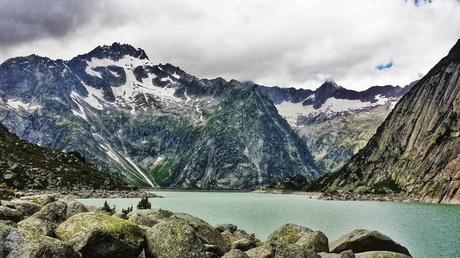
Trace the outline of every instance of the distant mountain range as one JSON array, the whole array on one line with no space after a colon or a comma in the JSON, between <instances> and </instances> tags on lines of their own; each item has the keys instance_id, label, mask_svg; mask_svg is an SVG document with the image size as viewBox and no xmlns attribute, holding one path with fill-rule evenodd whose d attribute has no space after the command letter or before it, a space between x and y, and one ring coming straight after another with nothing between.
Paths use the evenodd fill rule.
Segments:
<instances>
[{"instance_id":1,"label":"distant mountain range","mask_svg":"<svg viewBox=\"0 0 460 258\"><path fill-rule=\"evenodd\" d=\"M399 102L366 146L336 173L326 176L319 181L319 188L324 191L336 193L352 192L361 193L384 193L401 191L425 202L460 204L460 53L460 39L445 58L433 67Z\"/></svg>"},{"instance_id":2,"label":"distant mountain range","mask_svg":"<svg viewBox=\"0 0 460 258\"><path fill-rule=\"evenodd\" d=\"M320 174L306 145L279 114L272 102L254 88L246 88L236 81L226 81L220 78L211 80L199 79L170 64L152 64L143 50L127 45L115 43L110 46L98 47L90 52L67 61L51 59L34 55L9 59L0 65L0 121L11 131L28 141L50 148L66 151L78 151L102 170L122 174L131 181L142 186L184 187L189 188L247 189L257 187L265 187L291 176L299 176L307 181L317 178Z\"/></svg>"},{"instance_id":3,"label":"distant mountain range","mask_svg":"<svg viewBox=\"0 0 460 258\"><path fill-rule=\"evenodd\" d=\"M334 81L327 81L314 91L302 89L258 86L258 90L265 96L272 100L279 112L306 143L310 150L320 170L325 173L333 171L341 167L351 156L359 151L368 141L400 98L411 89L415 82L403 87L389 85L385 86L374 86L362 92L349 90L337 85ZM255 84L247 81L246 86L250 87Z\"/></svg>"},{"instance_id":4,"label":"distant mountain range","mask_svg":"<svg viewBox=\"0 0 460 258\"><path fill-rule=\"evenodd\" d=\"M307 182L318 178L321 174L336 170L364 146L401 96L409 90L412 84L403 88L396 86L376 86L361 92L348 90L329 80L314 91L301 89L270 87L221 79L200 79L170 64L152 64L144 51L125 44L114 43L110 46L101 46L67 61L51 59L34 55L9 59L0 65L0 122L21 138L44 147L65 151L77 151L103 171L122 175L129 181L141 186L217 189L247 189L269 187L278 182L291 178Z\"/></svg>"}]
</instances>

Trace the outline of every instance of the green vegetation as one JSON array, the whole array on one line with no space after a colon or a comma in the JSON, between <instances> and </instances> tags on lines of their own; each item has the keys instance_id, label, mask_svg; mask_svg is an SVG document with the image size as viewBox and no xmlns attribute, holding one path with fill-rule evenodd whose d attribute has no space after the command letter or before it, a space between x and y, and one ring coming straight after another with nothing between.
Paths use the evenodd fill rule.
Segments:
<instances>
[{"instance_id":1,"label":"green vegetation","mask_svg":"<svg viewBox=\"0 0 460 258\"><path fill-rule=\"evenodd\" d=\"M133 206L131 205L130 207L126 208L127 209L122 208L122 212L124 215L128 215L129 213L133 211Z\"/></svg>"},{"instance_id":2,"label":"green vegetation","mask_svg":"<svg viewBox=\"0 0 460 258\"><path fill-rule=\"evenodd\" d=\"M137 209L151 209L151 205L150 201L149 201L147 196L144 196L141 200L137 205Z\"/></svg>"},{"instance_id":3,"label":"green vegetation","mask_svg":"<svg viewBox=\"0 0 460 258\"><path fill-rule=\"evenodd\" d=\"M114 204L113 208L111 208L107 201L105 201L103 207L101 207L101 211L107 212L107 213L111 214L111 215L115 213L116 209L116 207Z\"/></svg>"},{"instance_id":4,"label":"green vegetation","mask_svg":"<svg viewBox=\"0 0 460 258\"><path fill-rule=\"evenodd\" d=\"M176 158L174 157L167 157L159 164L153 167L149 173L156 183L160 185L164 184L168 179L170 175L172 170L176 164Z\"/></svg>"}]
</instances>

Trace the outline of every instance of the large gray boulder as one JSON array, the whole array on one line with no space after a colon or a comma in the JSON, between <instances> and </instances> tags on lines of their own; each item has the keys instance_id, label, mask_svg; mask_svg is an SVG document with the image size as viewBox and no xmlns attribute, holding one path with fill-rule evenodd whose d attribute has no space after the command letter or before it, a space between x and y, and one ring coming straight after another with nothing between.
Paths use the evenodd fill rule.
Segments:
<instances>
[{"instance_id":1,"label":"large gray boulder","mask_svg":"<svg viewBox=\"0 0 460 258\"><path fill-rule=\"evenodd\" d=\"M394 252L382 251L371 251L369 252L357 253L356 256L356 258L409 258L411 257L404 254Z\"/></svg>"},{"instance_id":2,"label":"large gray boulder","mask_svg":"<svg viewBox=\"0 0 460 258\"><path fill-rule=\"evenodd\" d=\"M29 233L29 232L17 229L0 224L0 257L17 257L40 258L49 258L53 257L58 258L80 258L79 254L73 250L71 246L61 241L49 237L41 236L37 237L37 236Z\"/></svg>"},{"instance_id":3,"label":"large gray boulder","mask_svg":"<svg viewBox=\"0 0 460 258\"><path fill-rule=\"evenodd\" d=\"M230 244L226 241L224 239L218 230L213 227L205 221L188 214L181 213L177 213L170 217L175 218L186 221L195 231L198 236L202 239L205 244L216 246L219 251L218 255L222 255L230 250Z\"/></svg>"},{"instance_id":4,"label":"large gray boulder","mask_svg":"<svg viewBox=\"0 0 460 258\"><path fill-rule=\"evenodd\" d=\"M59 224L66 220L67 216L66 217L67 204L61 201L58 201L47 204L41 210L36 213L28 218L18 223L18 228L22 229L27 230L37 235L40 235L54 237L55 235L55 230Z\"/></svg>"},{"instance_id":5,"label":"large gray boulder","mask_svg":"<svg viewBox=\"0 0 460 258\"><path fill-rule=\"evenodd\" d=\"M316 252L329 252L328 239L322 232L318 231L314 231L310 229L305 227L292 224L285 224L273 232L267 239L266 243L276 246L294 244L303 247L304 249Z\"/></svg>"},{"instance_id":6,"label":"large gray boulder","mask_svg":"<svg viewBox=\"0 0 460 258\"><path fill-rule=\"evenodd\" d=\"M168 219L170 220L163 221L148 229L146 233L146 243L145 256L148 258L180 258L184 257L191 258L200 258L207 257L205 245L192 226L184 220L180 219Z\"/></svg>"},{"instance_id":7,"label":"large gray boulder","mask_svg":"<svg viewBox=\"0 0 460 258\"><path fill-rule=\"evenodd\" d=\"M14 222L18 222L23 219L23 214L19 211L15 209L10 208L5 206L0 206L0 220L9 220Z\"/></svg>"},{"instance_id":8,"label":"large gray boulder","mask_svg":"<svg viewBox=\"0 0 460 258\"><path fill-rule=\"evenodd\" d=\"M148 209L146 210L137 210L133 211L128 214L128 218L129 220L134 222L139 225L148 226L146 227L151 227L166 219L167 219L173 215L173 213L169 211L160 209Z\"/></svg>"},{"instance_id":9,"label":"large gray boulder","mask_svg":"<svg viewBox=\"0 0 460 258\"><path fill-rule=\"evenodd\" d=\"M24 217L28 217L39 211L42 207L42 206L32 202L24 200L18 199L13 199L15 200L3 202L2 205L10 208L15 209L22 213Z\"/></svg>"},{"instance_id":10,"label":"large gray boulder","mask_svg":"<svg viewBox=\"0 0 460 258\"><path fill-rule=\"evenodd\" d=\"M142 250L144 239L144 232L139 226L132 222L108 215L101 212L88 212L76 214L58 226L56 233L57 237L62 240L71 244L75 250L81 253L83 257L94 258L101 257L99 258L108 257L118 258L129 257L138 257Z\"/></svg>"},{"instance_id":11,"label":"large gray boulder","mask_svg":"<svg viewBox=\"0 0 460 258\"><path fill-rule=\"evenodd\" d=\"M81 213L89 211L84 205L76 201L72 200L60 200L53 202L47 204L37 212L28 218L18 223L18 228L30 231L36 234L41 235L53 237L55 236L55 231L59 224L66 220L68 218L76 214Z\"/></svg>"},{"instance_id":12,"label":"large gray boulder","mask_svg":"<svg viewBox=\"0 0 460 258\"><path fill-rule=\"evenodd\" d=\"M392 240L391 238L377 231L373 231L364 229L356 229L349 233L344 235L338 239L330 243L331 253L339 253L346 250L352 250L355 254L370 251L387 251L401 253L410 256L408 249Z\"/></svg>"}]
</instances>

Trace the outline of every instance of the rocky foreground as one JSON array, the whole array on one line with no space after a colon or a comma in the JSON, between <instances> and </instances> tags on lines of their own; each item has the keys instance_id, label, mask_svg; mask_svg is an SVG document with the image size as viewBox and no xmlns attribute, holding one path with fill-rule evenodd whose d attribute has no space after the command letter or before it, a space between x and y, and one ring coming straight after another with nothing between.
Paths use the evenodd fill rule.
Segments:
<instances>
[{"instance_id":1,"label":"rocky foreground","mask_svg":"<svg viewBox=\"0 0 460 258\"><path fill-rule=\"evenodd\" d=\"M251 234L231 224L212 226L206 222L191 215L158 209L132 211L127 214L119 213L111 214L101 211L97 208L83 205L70 196L59 198L54 195L36 195L2 202L0 206L0 257L103 257L119 258L139 257L172 258L179 257L192 258L196 257L255 258L272 258L349 257L381 257L402 258L411 257L408 250L388 237L376 231L357 229L332 242L320 231L315 231L299 225L287 224L274 231L264 243Z\"/></svg>"}]
</instances>

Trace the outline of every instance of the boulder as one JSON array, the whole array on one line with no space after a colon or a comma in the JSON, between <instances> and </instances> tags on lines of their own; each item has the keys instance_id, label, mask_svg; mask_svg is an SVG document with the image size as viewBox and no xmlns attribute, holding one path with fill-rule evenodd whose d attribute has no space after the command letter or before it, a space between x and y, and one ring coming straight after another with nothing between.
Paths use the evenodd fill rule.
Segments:
<instances>
[{"instance_id":1,"label":"boulder","mask_svg":"<svg viewBox=\"0 0 460 258\"><path fill-rule=\"evenodd\" d=\"M18 210L14 209L4 206L0 206L0 220L10 220L14 222L18 222L23 219L23 214Z\"/></svg>"},{"instance_id":2,"label":"boulder","mask_svg":"<svg viewBox=\"0 0 460 258\"><path fill-rule=\"evenodd\" d=\"M318 231L314 231L305 227L292 224L285 224L271 234L270 235L266 242L275 246L284 245L295 244L300 246L307 250L310 250L316 252L329 252L328 239L322 232Z\"/></svg>"},{"instance_id":3,"label":"boulder","mask_svg":"<svg viewBox=\"0 0 460 258\"><path fill-rule=\"evenodd\" d=\"M73 250L71 246L59 240L43 236L38 237L29 233L29 232L17 229L0 224L0 257L27 257L32 258L55 257L60 257L79 258L80 256L77 252Z\"/></svg>"},{"instance_id":4,"label":"boulder","mask_svg":"<svg viewBox=\"0 0 460 258\"><path fill-rule=\"evenodd\" d=\"M281 245L277 246L275 250L275 254L274 258L320 258L320 256L314 252L296 244L290 244L286 245Z\"/></svg>"},{"instance_id":5,"label":"boulder","mask_svg":"<svg viewBox=\"0 0 460 258\"><path fill-rule=\"evenodd\" d=\"M349 233L330 243L331 253L339 253L346 250L352 250L355 254L358 253L370 251L387 251L401 253L410 256L408 249L399 244L395 242L389 237L381 233L376 231L372 231L364 229L356 229Z\"/></svg>"},{"instance_id":6,"label":"boulder","mask_svg":"<svg viewBox=\"0 0 460 258\"><path fill-rule=\"evenodd\" d=\"M412 256L407 256L407 255L395 252L381 251L371 251L369 252L357 253L355 257L358 258L409 258Z\"/></svg>"},{"instance_id":7,"label":"boulder","mask_svg":"<svg viewBox=\"0 0 460 258\"><path fill-rule=\"evenodd\" d=\"M218 224L220 225L216 225L215 227L218 231L222 232L229 231L230 233L234 233L237 229L237 226L232 224Z\"/></svg>"},{"instance_id":8,"label":"boulder","mask_svg":"<svg viewBox=\"0 0 460 258\"><path fill-rule=\"evenodd\" d=\"M70 218L72 216L76 214L87 212L89 211L87 207L81 203L77 201L73 200L66 201L64 200L67 206L66 211L66 218Z\"/></svg>"},{"instance_id":9,"label":"boulder","mask_svg":"<svg viewBox=\"0 0 460 258\"><path fill-rule=\"evenodd\" d=\"M323 258L355 258L355 257L354 253L350 250L346 250L348 251L344 251L338 254L336 253L327 253L323 252L319 253L320 257Z\"/></svg>"},{"instance_id":10,"label":"boulder","mask_svg":"<svg viewBox=\"0 0 460 258\"><path fill-rule=\"evenodd\" d=\"M81 253L83 257L93 258L100 257L138 257L142 250L144 239L144 231L133 222L110 216L101 212L87 212L74 215L58 226L56 233L58 238L71 244L75 250Z\"/></svg>"},{"instance_id":11,"label":"boulder","mask_svg":"<svg viewBox=\"0 0 460 258\"><path fill-rule=\"evenodd\" d=\"M0 220L0 224L2 224L6 226L9 226L15 228L17 227L17 225L14 221L8 220Z\"/></svg>"},{"instance_id":12,"label":"boulder","mask_svg":"<svg viewBox=\"0 0 460 258\"><path fill-rule=\"evenodd\" d=\"M204 242L206 244L214 245L218 247L220 251L219 255L221 256L230 250L230 244L225 241L219 231L203 220L187 214L177 213L170 217L175 218L183 220L187 222L195 230L197 234Z\"/></svg>"},{"instance_id":13,"label":"boulder","mask_svg":"<svg viewBox=\"0 0 460 258\"><path fill-rule=\"evenodd\" d=\"M236 249L232 249L223 256L221 257L224 258L249 258L249 256L244 252L240 250Z\"/></svg>"},{"instance_id":14,"label":"boulder","mask_svg":"<svg viewBox=\"0 0 460 258\"><path fill-rule=\"evenodd\" d=\"M225 241L230 244L233 248L237 248L234 246L237 245L241 246L242 243L247 243L249 248L250 249L260 244L260 240L256 238L254 234L250 234L245 231L240 229L236 229L236 225L235 228L228 229L222 232L221 234ZM248 250L247 248L246 250L240 249L244 251ZM234 242L239 242L237 243Z\"/></svg>"},{"instance_id":15,"label":"boulder","mask_svg":"<svg viewBox=\"0 0 460 258\"><path fill-rule=\"evenodd\" d=\"M55 231L59 224L66 220L67 216L67 204L61 201L58 201L47 204L41 210L37 212L33 215L26 219L18 223L18 228L22 229L27 230L37 235L40 235L54 237L55 235Z\"/></svg>"},{"instance_id":16,"label":"boulder","mask_svg":"<svg viewBox=\"0 0 460 258\"><path fill-rule=\"evenodd\" d=\"M128 214L128 218L129 220L134 222L139 225L145 225L143 226L151 227L168 218L172 216L174 214L171 212L166 210L158 209L148 209L146 210L137 210L133 211Z\"/></svg>"},{"instance_id":17,"label":"boulder","mask_svg":"<svg viewBox=\"0 0 460 258\"><path fill-rule=\"evenodd\" d=\"M42 206L32 202L24 200L16 199L14 199L14 200L2 203L4 204L2 205L19 211L24 215L22 216L28 217L39 211L42 207Z\"/></svg>"},{"instance_id":18,"label":"boulder","mask_svg":"<svg viewBox=\"0 0 460 258\"><path fill-rule=\"evenodd\" d=\"M257 243L254 238L245 238L232 242L231 248L234 249L238 249L244 251L250 250L251 249L257 247Z\"/></svg>"},{"instance_id":19,"label":"boulder","mask_svg":"<svg viewBox=\"0 0 460 258\"><path fill-rule=\"evenodd\" d=\"M148 229L146 233L146 243L145 256L148 258L180 258L184 257L191 258L198 258L207 257L205 247L202 241L192 226L184 220L178 219L168 219L170 220L163 221Z\"/></svg>"},{"instance_id":20,"label":"boulder","mask_svg":"<svg viewBox=\"0 0 460 258\"><path fill-rule=\"evenodd\" d=\"M20 199L32 202L39 205L43 206L50 203L54 202L58 199L58 195L56 194L43 194L41 195L25 196Z\"/></svg>"},{"instance_id":21,"label":"boulder","mask_svg":"<svg viewBox=\"0 0 460 258\"><path fill-rule=\"evenodd\" d=\"M249 250L245 252L250 258L273 258L275 254L275 249L272 245L268 244L266 244Z\"/></svg>"}]
</instances>

